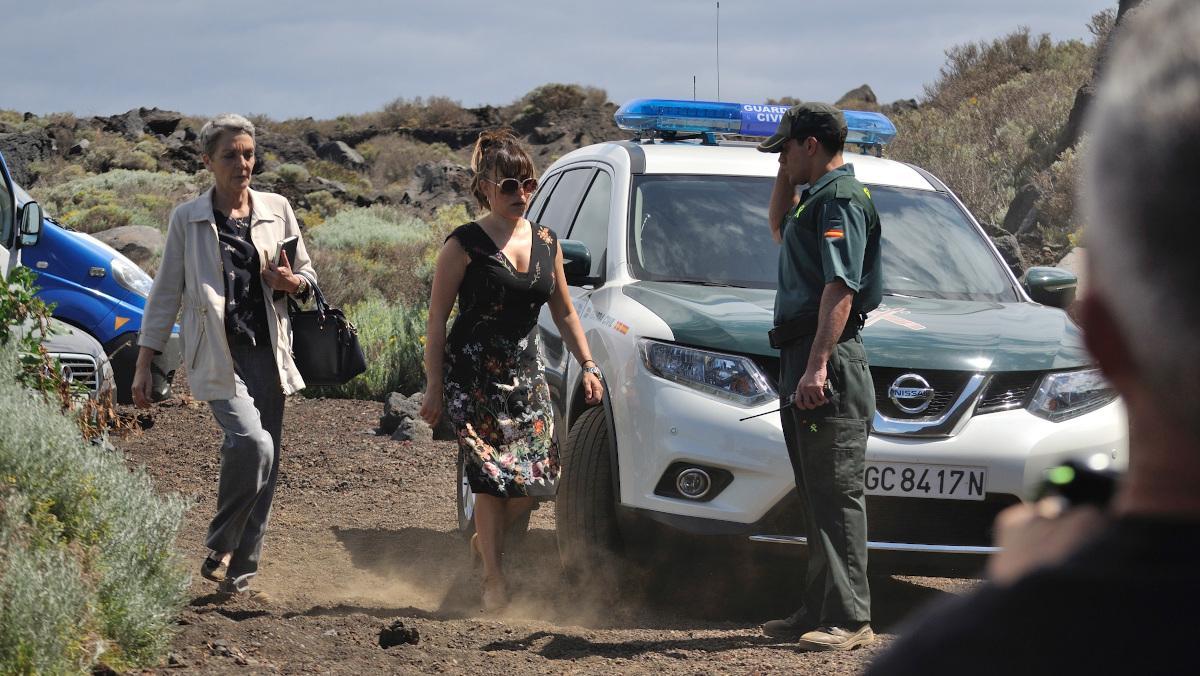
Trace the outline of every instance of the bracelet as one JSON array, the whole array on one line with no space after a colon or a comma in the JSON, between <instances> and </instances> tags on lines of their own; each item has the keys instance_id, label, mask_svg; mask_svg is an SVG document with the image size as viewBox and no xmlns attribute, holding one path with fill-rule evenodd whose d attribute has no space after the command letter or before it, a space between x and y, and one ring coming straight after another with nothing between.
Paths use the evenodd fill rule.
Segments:
<instances>
[{"instance_id":1,"label":"bracelet","mask_svg":"<svg viewBox=\"0 0 1200 676\"><path fill-rule=\"evenodd\" d=\"M586 360L584 360L581 364L581 366L586 366L589 362L594 365L592 366L597 366L597 364L594 360L590 359Z\"/></svg>"}]
</instances>

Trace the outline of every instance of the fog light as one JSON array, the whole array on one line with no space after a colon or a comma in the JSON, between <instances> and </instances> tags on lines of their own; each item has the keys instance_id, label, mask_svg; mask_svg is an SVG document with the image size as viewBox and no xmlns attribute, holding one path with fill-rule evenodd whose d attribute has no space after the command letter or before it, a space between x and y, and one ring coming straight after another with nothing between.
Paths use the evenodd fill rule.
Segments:
<instances>
[{"instance_id":1,"label":"fog light","mask_svg":"<svg viewBox=\"0 0 1200 676\"><path fill-rule=\"evenodd\" d=\"M712 485L709 475L703 470L696 468L690 468L678 473L676 480L676 487L680 494L691 499L699 499L704 497L709 491Z\"/></svg>"}]
</instances>

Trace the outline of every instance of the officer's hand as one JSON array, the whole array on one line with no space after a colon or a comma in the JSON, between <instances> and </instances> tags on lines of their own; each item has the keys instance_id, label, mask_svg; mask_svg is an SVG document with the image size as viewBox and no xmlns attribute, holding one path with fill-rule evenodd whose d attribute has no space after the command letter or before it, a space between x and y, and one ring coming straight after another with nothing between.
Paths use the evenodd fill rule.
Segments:
<instances>
[{"instance_id":1,"label":"officer's hand","mask_svg":"<svg viewBox=\"0 0 1200 676\"><path fill-rule=\"evenodd\" d=\"M1001 549L988 561L987 574L992 581L1003 585L1014 581L1035 569L1060 562L1076 550L1105 525L1105 518L1099 510L1089 505L1065 509L1062 500L1055 498L1048 498L1032 504L1020 504L1007 508L998 515L995 522L995 543Z\"/></svg>"},{"instance_id":2,"label":"officer's hand","mask_svg":"<svg viewBox=\"0 0 1200 676\"><path fill-rule=\"evenodd\" d=\"M826 380L826 372L824 368L814 370L807 370L797 384L794 400L794 405L798 408L805 410L814 409L827 403L825 388Z\"/></svg>"}]
</instances>

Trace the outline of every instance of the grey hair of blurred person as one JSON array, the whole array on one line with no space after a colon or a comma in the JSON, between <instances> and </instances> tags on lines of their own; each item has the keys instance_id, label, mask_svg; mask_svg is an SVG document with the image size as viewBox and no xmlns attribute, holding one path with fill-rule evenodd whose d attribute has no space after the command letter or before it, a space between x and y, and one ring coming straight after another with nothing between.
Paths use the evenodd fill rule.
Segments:
<instances>
[{"instance_id":1,"label":"grey hair of blurred person","mask_svg":"<svg viewBox=\"0 0 1200 676\"><path fill-rule=\"evenodd\" d=\"M1200 3L1189 0L1146 2L1123 19L1098 92L1089 112L1085 165L1080 186L1086 229L1084 239L1089 259L1091 293L1104 300L1128 348L1140 378L1171 420L1181 425L1192 438L1200 439L1200 320L1200 220L1194 200L1200 181Z\"/></svg>"},{"instance_id":2,"label":"grey hair of blurred person","mask_svg":"<svg viewBox=\"0 0 1200 676\"><path fill-rule=\"evenodd\" d=\"M255 137L255 128L253 123L244 116L234 113L223 113L206 122L199 133L199 142L203 153L211 157L215 152L223 134L227 133L231 135L246 134L253 138Z\"/></svg>"}]
</instances>

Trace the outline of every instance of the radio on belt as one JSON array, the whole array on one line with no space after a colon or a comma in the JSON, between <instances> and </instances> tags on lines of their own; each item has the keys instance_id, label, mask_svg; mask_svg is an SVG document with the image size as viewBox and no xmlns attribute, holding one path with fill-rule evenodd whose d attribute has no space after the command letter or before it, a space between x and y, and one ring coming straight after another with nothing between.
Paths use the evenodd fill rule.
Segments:
<instances>
[{"instance_id":1,"label":"radio on belt","mask_svg":"<svg viewBox=\"0 0 1200 676\"><path fill-rule=\"evenodd\" d=\"M754 137L768 137L774 134L782 116L790 106L769 104L745 104L726 102L672 100L664 99L636 99L623 104L614 115L618 127L650 136L659 135L670 137L681 133L704 135L706 142L715 142L715 135L732 134ZM890 142L896 136L896 127L886 116L875 112L844 110L844 115L848 126L847 142L872 147L879 147Z\"/></svg>"}]
</instances>

